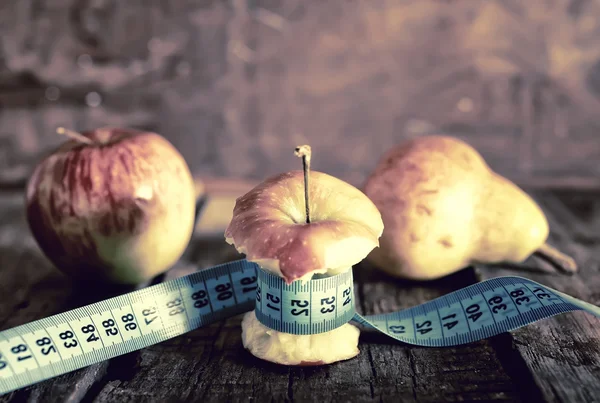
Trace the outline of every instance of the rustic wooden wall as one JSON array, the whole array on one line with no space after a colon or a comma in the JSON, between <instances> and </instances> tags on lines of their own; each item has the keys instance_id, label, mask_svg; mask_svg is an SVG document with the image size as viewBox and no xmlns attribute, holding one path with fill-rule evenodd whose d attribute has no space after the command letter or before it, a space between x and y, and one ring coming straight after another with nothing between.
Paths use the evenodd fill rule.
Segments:
<instances>
[{"instance_id":1,"label":"rustic wooden wall","mask_svg":"<svg viewBox=\"0 0 600 403\"><path fill-rule=\"evenodd\" d=\"M406 138L439 131L464 138L480 149L493 168L521 183L600 184L600 2L580 0L372 0L368 1L274 0L126 0L4 0L0 2L0 171L4 178L25 175L41 153L63 140L53 132L60 124L79 130L105 125L129 126L155 130L169 138L182 152L193 169L208 175L255 178L300 166L291 153L294 146L307 141L314 149L313 166L359 185L385 149Z\"/></svg>"}]
</instances>

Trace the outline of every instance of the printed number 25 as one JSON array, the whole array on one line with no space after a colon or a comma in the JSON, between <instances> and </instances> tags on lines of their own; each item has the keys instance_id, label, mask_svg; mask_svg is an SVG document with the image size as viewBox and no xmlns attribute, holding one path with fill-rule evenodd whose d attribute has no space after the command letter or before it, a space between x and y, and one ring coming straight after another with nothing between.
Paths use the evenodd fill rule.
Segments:
<instances>
[{"instance_id":1,"label":"printed number 25","mask_svg":"<svg viewBox=\"0 0 600 403\"><path fill-rule=\"evenodd\" d=\"M294 308L291 311L292 315L297 316L301 315L308 316L309 316L309 308L308 310L309 301L307 300L298 300L295 299L291 300L291 306L296 306L304 309L300 309Z\"/></svg>"}]
</instances>

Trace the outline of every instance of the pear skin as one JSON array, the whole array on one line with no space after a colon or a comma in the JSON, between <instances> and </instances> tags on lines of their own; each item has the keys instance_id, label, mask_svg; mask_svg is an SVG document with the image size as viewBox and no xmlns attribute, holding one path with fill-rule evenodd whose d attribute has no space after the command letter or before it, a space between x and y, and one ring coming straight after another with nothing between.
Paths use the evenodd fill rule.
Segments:
<instances>
[{"instance_id":1,"label":"pear skin","mask_svg":"<svg viewBox=\"0 0 600 403\"><path fill-rule=\"evenodd\" d=\"M513 183L492 171L483 158L471 145L452 137L437 135L422 137L405 142L386 153L365 183L364 191L381 212L385 227L380 242L380 247L373 250L367 257L375 266L396 277L418 280L433 280L460 270L474 263L522 262L544 244L549 234L549 224L543 212L533 199Z\"/></svg>"}]
</instances>

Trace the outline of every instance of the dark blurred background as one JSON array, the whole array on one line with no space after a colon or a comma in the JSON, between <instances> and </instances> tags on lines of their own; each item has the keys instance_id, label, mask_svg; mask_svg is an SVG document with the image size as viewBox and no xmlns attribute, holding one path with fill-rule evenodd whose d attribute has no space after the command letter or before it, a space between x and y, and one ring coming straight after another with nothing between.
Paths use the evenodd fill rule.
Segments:
<instances>
[{"instance_id":1,"label":"dark blurred background","mask_svg":"<svg viewBox=\"0 0 600 403\"><path fill-rule=\"evenodd\" d=\"M464 138L480 151L495 170L523 185L600 187L600 1L572 0L426 0L369 1L271 0L196 1L184 0L1 0L0 5L0 175L5 182L25 177L42 154L66 139L54 133L58 125L81 131L107 125L135 127L155 131L167 137L183 154L195 174L256 179L285 170L301 168L292 148L301 143L312 144L313 166L359 186L384 152L404 139L431 133L444 133Z\"/></svg>"}]
</instances>

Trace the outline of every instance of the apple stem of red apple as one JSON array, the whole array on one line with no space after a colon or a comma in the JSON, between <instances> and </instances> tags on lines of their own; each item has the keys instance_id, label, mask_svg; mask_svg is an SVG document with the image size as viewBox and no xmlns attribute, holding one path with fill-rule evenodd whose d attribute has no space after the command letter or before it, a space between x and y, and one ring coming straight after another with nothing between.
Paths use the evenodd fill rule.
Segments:
<instances>
[{"instance_id":1,"label":"apple stem of red apple","mask_svg":"<svg viewBox=\"0 0 600 403\"><path fill-rule=\"evenodd\" d=\"M93 141L80 133L67 129L63 127L58 127L56 131L58 134L65 135L76 141L83 143L89 144L93 144Z\"/></svg>"},{"instance_id":2,"label":"apple stem of red apple","mask_svg":"<svg viewBox=\"0 0 600 403\"><path fill-rule=\"evenodd\" d=\"M295 151L295 155L302 158L303 167L304 175L304 187L305 203L306 219L306 223L310 223L309 193L309 177L311 154L311 147L308 145L304 145L296 147Z\"/></svg>"},{"instance_id":3,"label":"apple stem of red apple","mask_svg":"<svg viewBox=\"0 0 600 403\"><path fill-rule=\"evenodd\" d=\"M560 271L564 273L571 274L577 272L578 268L576 261L571 257L563 253L557 249L546 243L539 248L534 253L534 254L550 263Z\"/></svg>"}]
</instances>

